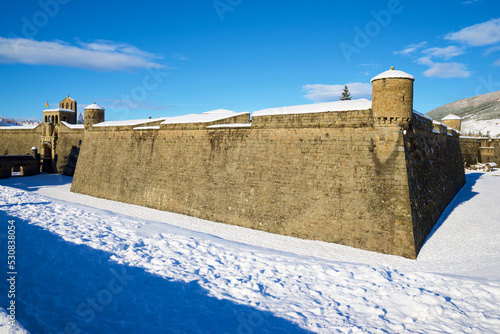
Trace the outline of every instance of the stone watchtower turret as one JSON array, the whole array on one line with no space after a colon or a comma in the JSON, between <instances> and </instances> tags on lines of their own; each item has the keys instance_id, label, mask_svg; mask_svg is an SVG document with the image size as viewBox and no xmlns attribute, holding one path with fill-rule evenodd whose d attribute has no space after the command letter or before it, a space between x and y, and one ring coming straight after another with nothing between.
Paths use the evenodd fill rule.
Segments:
<instances>
[{"instance_id":1,"label":"stone watchtower turret","mask_svg":"<svg viewBox=\"0 0 500 334\"><path fill-rule=\"evenodd\" d=\"M63 109L70 110L74 111L76 114L77 110L77 101L69 97L69 93L66 98L59 103L59 108Z\"/></svg>"},{"instance_id":2,"label":"stone watchtower turret","mask_svg":"<svg viewBox=\"0 0 500 334\"><path fill-rule=\"evenodd\" d=\"M411 120L413 111L413 87L414 77L411 75L402 71L396 70L392 67L391 69L378 75L371 80L372 86L372 106L374 118L384 124L391 124L406 125Z\"/></svg>"},{"instance_id":3,"label":"stone watchtower turret","mask_svg":"<svg viewBox=\"0 0 500 334\"><path fill-rule=\"evenodd\" d=\"M99 123L104 122L105 109L94 102L94 103L84 108L84 127L87 131L92 125Z\"/></svg>"},{"instance_id":4,"label":"stone watchtower turret","mask_svg":"<svg viewBox=\"0 0 500 334\"><path fill-rule=\"evenodd\" d=\"M452 114L450 114L441 119L441 122L449 128L452 128L458 131L461 131L461 126L462 118L459 116Z\"/></svg>"}]
</instances>

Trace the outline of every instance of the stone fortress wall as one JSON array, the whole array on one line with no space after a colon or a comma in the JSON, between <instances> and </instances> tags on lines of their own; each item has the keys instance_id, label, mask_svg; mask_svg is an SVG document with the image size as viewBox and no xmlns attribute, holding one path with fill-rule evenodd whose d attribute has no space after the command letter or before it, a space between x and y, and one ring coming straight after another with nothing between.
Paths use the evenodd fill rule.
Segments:
<instances>
[{"instance_id":1,"label":"stone fortress wall","mask_svg":"<svg viewBox=\"0 0 500 334\"><path fill-rule=\"evenodd\" d=\"M30 154L32 147L36 147L41 156L42 168L43 172L55 172L67 175L73 175L79 151L83 138L83 125L76 125L77 102L68 96L59 103L59 108L53 109L47 109L43 111L43 122L37 125L0 127L0 155L23 155Z\"/></svg>"},{"instance_id":2,"label":"stone fortress wall","mask_svg":"<svg viewBox=\"0 0 500 334\"><path fill-rule=\"evenodd\" d=\"M413 76L391 69L373 79L373 102L361 100L272 109L254 112L250 121L249 114L212 113L196 119L182 116L168 119L117 123L106 122L86 127L72 186L74 192L180 213L201 218L297 237L332 242L415 259L426 237L447 205L463 185L465 180L458 133L443 126L436 126L429 118L413 112Z\"/></svg>"},{"instance_id":3,"label":"stone fortress wall","mask_svg":"<svg viewBox=\"0 0 500 334\"><path fill-rule=\"evenodd\" d=\"M104 109L95 104L85 107L85 126L76 124L76 101L68 97L59 103L59 108L43 110L44 122L38 126L0 127L0 155L28 155L33 146L39 147L45 170L70 175L76 170L72 191L291 236L333 242L380 252L415 258L426 237L445 208L464 183L463 162L469 165L479 162L500 162L500 139L458 137L461 122L453 115L439 123L413 111L413 76L392 69L372 79L374 101L356 100L261 110L250 114L218 110L202 114L155 119L112 122L104 122Z\"/></svg>"}]
</instances>

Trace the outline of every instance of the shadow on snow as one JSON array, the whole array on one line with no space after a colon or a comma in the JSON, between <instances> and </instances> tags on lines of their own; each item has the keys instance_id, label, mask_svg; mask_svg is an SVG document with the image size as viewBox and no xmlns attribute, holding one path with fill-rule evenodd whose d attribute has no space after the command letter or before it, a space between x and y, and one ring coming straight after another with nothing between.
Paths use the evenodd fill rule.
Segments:
<instances>
[{"instance_id":1,"label":"shadow on snow","mask_svg":"<svg viewBox=\"0 0 500 334\"><path fill-rule=\"evenodd\" d=\"M447 219L452 212L459 206L464 203L468 201L479 193L473 191L473 188L477 181L482 177L483 173L471 173L465 175L466 179L466 183L465 184L445 209L427 237L423 245L427 242L442 225Z\"/></svg>"},{"instance_id":2,"label":"shadow on snow","mask_svg":"<svg viewBox=\"0 0 500 334\"><path fill-rule=\"evenodd\" d=\"M6 179L0 179L0 185L5 186L16 188L27 191L35 191L42 187L53 186L58 186L67 184L72 183L73 177L57 174L49 174L43 173L38 175L30 176L25 176L13 177Z\"/></svg>"},{"instance_id":3,"label":"shadow on snow","mask_svg":"<svg viewBox=\"0 0 500 334\"><path fill-rule=\"evenodd\" d=\"M169 280L149 273L141 268L122 265L110 260L111 253L68 242L46 230L14 217L16 228L16 259L17 263L16 302L16 319L31 333L254 333L309 333L296 325L269 312L262 311L227 300L213 297L195 281L187 283ZM0 232L2 263L6 263L7 237L7 221L13 219L0 210L0 220L2 228ZM5 292L0 297L0 307L7 309L9 300ZM8 291L7 280L2 276L0 284L1 291Z\"/></svg>"}]
</instances>

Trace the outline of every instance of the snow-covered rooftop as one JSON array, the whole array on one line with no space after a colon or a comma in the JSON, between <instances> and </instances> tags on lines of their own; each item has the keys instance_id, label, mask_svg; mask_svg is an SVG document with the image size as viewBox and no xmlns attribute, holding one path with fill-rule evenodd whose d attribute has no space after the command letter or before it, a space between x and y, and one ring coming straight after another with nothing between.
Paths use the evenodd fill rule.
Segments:
<instances>
[{"instance_id":1,"label":"snow-covered rooftop","mask_svg":"<svg viewBox=\"0 0 500 334\"><path fill-rule=\"evenodd\" d=\"M403 71L393 69L392 67L391 69L380 74L372 78L370 82L381 79L394 78L405 78L413 80L416 79L411 75Z\"/></svg>"},{"instance_id":2,"label":"snow-covered rooftop","mask_svg":"<svg viewBox=\"0 0 500 334\"><path fill-rule=\"evenodd\" d=\"M241 115L249 113L247 112L242 112L238 113L230 110L222 109L218 109L212 111L204 112L201 114L191 114L179 116L172 117L168 117L160 124L174 124L197 123L207 123L227 118Z\"/></svg>"},{"instance_id":3,"label":"snow-covered rooftop","mask_svg":"<svg viewBox=\"0 0 500 334\"><path fill-rule=\"evenodd\" d=\"M46 109L42 111L43 113L48 112L61 112L59 111L68 112L74 112L73 110L62 108L56 108L54 109Z\"/></svg>"},{"instance_id":4,"label":"snow-covered rooftop","mask_svg":"<svg viewBox=\"0 0 500 334\"><path fill-rule=\"evenodd\" d=\"M442 118L442 120L459 120L463 119L459 116L452 114L450 114Z\"/></svg>"},{"instance_id":5,"label":"snow-covered rooftop","mask_svg":"<svg viewBox=\"0 0 500 334\"><path fill-rule=\"evenodd\" d=\"M105 110L104 108L98 105L94 102L94 103L85 107L84 110L87 109L101 110Z\"/></svg>"},{"instance_id":6,"label":"snow-covered rooftop","mask_svg":"<svg viewBox=\"0 0 500 334\"><path fill-rule=\"evenodd\" d=\"M319 103L304 105L300 105L283 107L263 109L258 111L253 112L252 116L266 116L271 115L294 114L314 113L323 112L336 112L341 111L362 110L366 110L371 108L372 102L366 99L359 99L355 100L340 101Z\"/></svg>"}]
</instances>

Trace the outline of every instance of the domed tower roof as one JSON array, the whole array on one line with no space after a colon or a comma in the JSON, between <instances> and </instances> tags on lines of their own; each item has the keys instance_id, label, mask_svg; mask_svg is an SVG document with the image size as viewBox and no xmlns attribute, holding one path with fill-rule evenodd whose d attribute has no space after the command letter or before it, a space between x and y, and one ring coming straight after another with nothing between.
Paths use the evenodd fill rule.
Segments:
<instances>
[{"instance_id":1,"label":"domed tower roof","mask_svg":"<svg viewBox=\"0 0 500 334\"><path fill-rule=\"evenodd\" d=\"M394 78L403 78L408 79L415 80L414 76L407 73L403 71L393 69L395 68L391 66L391 69L384 72L372 78L370 82L381 79Z\"/></svg>"},{"instance_id":2,"label":"domed tower roof","mask_svg":"<svg viewBox=\"0 0 500 334\"><path fill-rule=\"evenodd\" d=\"M452 128L456 130L461 131L461 125L462 119L460 116L452 114L449 114L441 119L441 122L449 128Z\"/></svg>"},{"instance_id":3,"label":"domed tower roof","mask_svg":"<svg viewBox=\"0 0 500 334\"><path fill-rule=\"evenodd\" d=\"M94 102L94 103L89 105L84 108L84 110L105 110L104 108L98 105Z\"/></svg>"},{"instance_id":4,"label":"domed tower roof","mask_svg":"<svg viewBox=\"0 0 500 334\"><path fill-rule=\"evenodd\" d=\"M105 109L94 102L94 103L89 105L84 108L84 128L87 130L91 128L94 124L96 124L104 122L105 118Z\"/></svg>"},{"instance_id":5,"label":"domed tower roof","mask_svg":"<svg viewBox=\"0 0 500 334\"><path fill-rule=\"evenodd\" d=\"M450 114L442 118L442 120L462 120L462 118L460 116L456 115L450 113Z\"/></svg>"}]
</instances>

